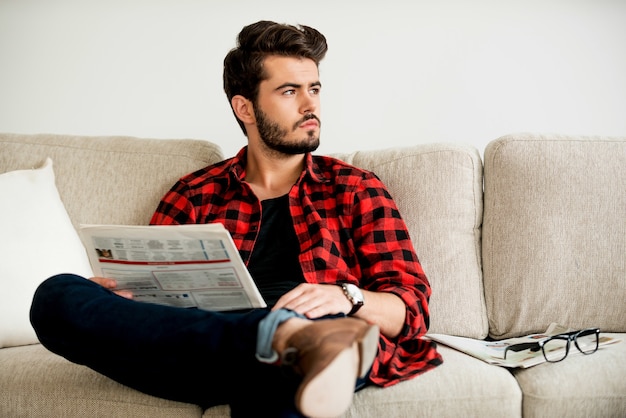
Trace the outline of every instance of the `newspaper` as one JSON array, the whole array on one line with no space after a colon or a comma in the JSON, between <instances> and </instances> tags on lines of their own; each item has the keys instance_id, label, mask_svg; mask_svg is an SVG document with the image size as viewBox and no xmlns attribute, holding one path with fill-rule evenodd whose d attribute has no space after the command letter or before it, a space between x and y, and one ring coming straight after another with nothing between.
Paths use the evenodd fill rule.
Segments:
<instances>
[{"instance_id":1,"label":"newspaper","mask_svg":"<svg viewBox=\"0 0 626 418\"><path fill-rule=\"evenodd\" d=\"M440 334L429 334L425 336L432 340L470 355L491 364L509 368L526 368L546 362L542 351L536 343L541 340L556 335L571 331L573 331L553 322L544 333L536 334L494 341L483 340ZM599 347L620 342L620 339L600 335ZM507 347L519 344L526 344L530 347L519 351L508 351L505 358L505 351ZM579 350L571 343L568 356L580 354Z\"/></svg>"},{"instance_id":2,"label":"newspaper","mask_svg":"<svg viewBox=\"0 0 626 418\"><path fill-rule=\"evenodd\" d=\"M116 279L119 290L131 290L136 301L181 307L195 307L206 310L223 311L263 307L267 306L241 258L228 231L220 223L166 226L81 225L79 231L95 276Z\"/></svg>"}]
</instances>

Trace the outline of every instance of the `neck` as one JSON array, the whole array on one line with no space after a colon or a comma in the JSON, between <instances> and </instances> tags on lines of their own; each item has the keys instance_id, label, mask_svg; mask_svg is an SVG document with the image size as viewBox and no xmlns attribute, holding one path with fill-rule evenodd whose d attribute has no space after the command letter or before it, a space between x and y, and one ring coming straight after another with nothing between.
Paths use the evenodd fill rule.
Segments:
<instances>
[{"instance_id":1,"label":"neck","mask_svg":"<svg viewBox=\"0 0 626 418\"><path fill-rule=\"evenodd\" d=\"M293 185L301 175L304 165L305 155L301 154L297 155L272 154L257 152L249 147L248 150L246 170L246 181L260 200L264 200L281 196L288 193Z\"/></svg>"}]
</instances>

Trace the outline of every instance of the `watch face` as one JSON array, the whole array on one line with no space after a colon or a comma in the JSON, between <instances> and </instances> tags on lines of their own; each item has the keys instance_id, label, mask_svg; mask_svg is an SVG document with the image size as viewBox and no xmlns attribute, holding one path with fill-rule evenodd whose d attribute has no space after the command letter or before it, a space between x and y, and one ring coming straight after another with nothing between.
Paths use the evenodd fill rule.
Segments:
<instances>
[{"instance_id":1,"label":"watch face","mask_svg":"<svg viewBox=\"0 0 626 418\"><path fill-rule=\"evenodd\" d=\"M347 284L343 283L342 287L346 296L352 304L353 306L351 310L348 314L348 316L355 314L364 304L364 299L363 294L360 289L356 286L352 284Z\"/></svg>"},{"instance_id":2,"label":"watch face","mask_svg":"<svg viewBox=\"0 0 626 418\"><path fill-rule=\"evenodd\" d=\"M360 289L356 286L352 284L345 284L344 288L352 303L355 304L363 303L363 295Z\"/></svg>"}]
</instances>

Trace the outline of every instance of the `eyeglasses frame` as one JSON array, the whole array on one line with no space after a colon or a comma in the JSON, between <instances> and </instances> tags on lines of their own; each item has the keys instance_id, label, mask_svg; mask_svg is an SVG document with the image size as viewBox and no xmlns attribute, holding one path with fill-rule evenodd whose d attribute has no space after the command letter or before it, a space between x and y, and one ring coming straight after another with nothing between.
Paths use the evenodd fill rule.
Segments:
<instances>
[{"instance_id":1,"label":"eyeglasses frame","mask_svg":"<svg viewBox=\"0 0 626 418\"><path fill-rule=\"evenodd\" d=\"M599 347L599 338L600 328L587 328L579 330L563 333L551 336L545 339L535 342L531 342L515 344L506 347L504 353L504 359L506 359L507 351L513 351L517 352L529 349L534 352L541 350L545 360L551 363L556 363L565 359L569 355L570 342L573 341L577 349L583 354L587 355L595 353ZM545 349L545 344L555 339L566 340L565 353L563 357L557 360L550 360L546 354ZM596 337L596 343L593 351L583 351L578 344L577 339L584 332L586 336L589 333L594 333Z\"/></svg>"},{"instance_id":2,"label":"eyeglasses frame","mask_svg":"<svg viewBox=\"0 0 626 418\"><path fill-rule=\"evenodd\" d=\"M537 342L542 351L543 354L546 361L552 363L556 363L562 361L568 356L570 347L570 342L574 341L574 344L581 354L587 355L595 353L599 347L599 338L600 328L587 328L581 330L558 334ZM565 355L561 358L557 360L550 360L546 354L545 349L545 345L549 342L556 339L566 340ZM596 337L594 350L586 352L582 350L578 344L577 339L583 333L587 334L594 333Z\"/></svg>"}]
</instances>

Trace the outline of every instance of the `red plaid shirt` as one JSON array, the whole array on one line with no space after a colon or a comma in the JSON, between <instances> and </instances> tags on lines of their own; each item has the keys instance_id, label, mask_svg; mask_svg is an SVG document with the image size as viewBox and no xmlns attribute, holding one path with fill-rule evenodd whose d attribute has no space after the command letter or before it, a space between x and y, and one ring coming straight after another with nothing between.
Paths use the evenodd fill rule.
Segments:
<instances>
[{"instance_id":1,"label":"red plaid shirt","mask_svg":"<svg viewBox=\"0 0 626 418\"><path fill-rule=\"evenodd\" d=\"M405 324L399 336L391 339L381 335L378 354L370 375L371 382L381 386L388 386L440 365L442 360L433 343L421 338L427 331L429 320L428 299L430 295L430 287L417 258L406 227L393 200L383 184L374 174L351 166L335 159L307 154L305 170L289 193L290 210L301 249L299 259L306 282L332 284L343 282L353 283L366 290L393 293L402 298L407 307ZM260 227L261 203L243 180L245 176L246 147L235 157L192 173L179 180L163 198L151 220L151 224L179 224L220 222L229 230L244 262L248 262Z\"/></svg>"}]
</instances>

